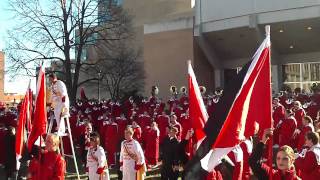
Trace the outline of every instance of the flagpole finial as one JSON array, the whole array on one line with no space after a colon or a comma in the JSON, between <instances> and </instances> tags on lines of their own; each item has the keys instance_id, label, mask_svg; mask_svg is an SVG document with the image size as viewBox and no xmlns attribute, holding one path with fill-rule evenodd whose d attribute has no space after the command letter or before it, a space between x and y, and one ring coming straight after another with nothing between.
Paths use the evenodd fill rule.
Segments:
<instances>
[{"instance_id":1,"label":"flagpole finial","mask_svg":"<svg viewBox=\"0 0 320 180\"><path fill-rule=\"evenodd\" d=\"M267 36L270 35L270 25L266 25L265 28L266 34Z\"/></svg>"}]
</instances>

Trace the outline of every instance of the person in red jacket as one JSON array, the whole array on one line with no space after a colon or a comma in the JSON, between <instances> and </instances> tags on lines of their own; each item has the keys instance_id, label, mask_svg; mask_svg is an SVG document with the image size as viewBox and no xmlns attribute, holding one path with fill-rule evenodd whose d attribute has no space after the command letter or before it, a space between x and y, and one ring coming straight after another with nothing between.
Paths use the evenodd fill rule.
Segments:
<instances>
[{"instance_id":1,"label":"person in red jacket","mask_svg":"<svg viewBox=\"0 0 320 180\"><path fill-rule=\"evenodd\" d=\"M259 179L269 179L270 175L272 178L272 180L283 180L281 179L290 180L296 180L300 179L297 175L294 166L295 155L293 149L289 146L286 145L281 147L277 153L276 157L276 161L277 169L275 169L271 167L266 164L261 162L261 160L263 153L264 147L272 133L273 133L271 129L266 129L260 142L256 146L253 150L252 154L249 158L249 164L252 170L254 175Z\"/></svg>"},{"instance_id":2,"label":"person in red jacket","mask_svg":"<svg viewBox=\"0 0 320 180\"><path fill-rule=\"evenodd\" d=\"M299 101L294 101L293 105L295 106L292 109L292 110L294 114L294 116L297 122L297 128L300 129L302 128L302 120L303 118L306 114Z\"/></svg>"},{"instance_id":3,"label":"person in red jacket","mask_svg":"<svg viewBox=\"0 0 320 180\"><path fill-rule=\"evenodd\" d=\"M152 122L151 125L151 127L146 130L145 145L145 156L148 167L150 167L153 165L157 165L159 156L159 140L160 132L157 126L156 122Z\"/></svg>"},{"instance_id":4,"label":"person in red jacket","mask_svg":"<svg viewBox=\"0 0 320 180\"><path fill-rule=\"evenodd\" d=\"M297 141L298 141L297 143L297 147L298 151L301 151L305 143L305 137L308 132L310 132L314 131L313 122L310 116L306 116L304 117L302 122L303 126L301 130L302 131L298 130L297 130L299 134L298 135Z\"/></svg>"},{"instance_id":5,"label":"person in red jacket","mask_svg":"<svg viewBox=\"0 0 320 180\"><path fill-rule=\"evenodd\" d=\"M294 133L297 127L297 123L291 111L289 110L288 109L287 116L284 120L283 120L279 122L279 127L278 125L277 129L279 133L279 146L287 145L291 146L294 145Z\"/></svg>"},{"instance_id":6,"label":"person in red jacket","mask_svg":"<svg viewBox=\"0 0 320 180\"><path fill-rule=\"evenodd\" d=\"M155 120L158 125L158 127L160 131L159 143L161 144L164 139L167 135L166 129L169 125L169 117L165 112L164 110L162 113L162 114L157 116L156 120Z\"/></svg>"},{"instance_id":7,"label":"person in red jacket","mask_svg":"<svg viewBox=\"0 0 320 180\"><path fill-rule=\"evenodd\" d=\"M149 115L147 111L144 111L144 114L139 115L139 118L138 116L137 122L140 126L142 130L143 132L144 130L146 127L146 126L150 126L151 121L151 117Z\"/></svg>"},{"instance_id":8,"label":"person in red jacket","mask_svg":"<svg viewBox=\"0 0 320 180\"><path fill-rule=\"evenodd\" d=\"M299 154L297 159L296 160L295 164L297 169L301 170L301 176L302 180L318 180L320 176L320 153L319 134L316 132L309 132L306 136L305 145L310 149L306 151L303 151L303 153Z\"/></svg>"},{"instance_id":9,"label":"person in red jacket","mask_svg":"<svg viewBox=\"0 0 320 180\"><path fill-rule=\"evenodd\" d=\"M284 119L285 119L285 112L286 112L285 108L281 103L280 105L280 100L278 98L274 98L272 104L273 108L273 112L272 116L273 120L273 127L277 127L280 121ZM276 144L279 144L279 131L275 129L273 137L274 142L272 143Z\"/></svg>"},{"instance_id":10,"label":"person in red jacket","mask_svg":"<svg viewBox=\"0 0 320 180\"><path fill-rule=\"evenodd\" d=\"M140 144L142 141L142 132L141 128L137 123L136 121L132 121L133 136L133 139L137 140Z\"/></svg>"},{"instance_id":11,"label":"person in red jacket","mask_svg":"<svg viewBox=\"0 0 320 180\"><path fill-rule=\"evenodd\" d=\"M281 120L285 118L285 109L283 105L281 103L280 105L280 100L278 98L274 98L272 103L273 109L273 116L272 114L273 119L275 128L280 121Z\"/></svg>"},{"instance_id":12,"label":"person in red jacket","mask_svg":"<svg viewBox=\"0 0 320 180\"><path fill-rule=\"evenodd\" d=\"M41 152L40 157L40 162L38 158L34 158L32 159L30 164L29 169L28 179L33 180L40 180L44 179L57 180L64 180L64 174L66 170L66 165L65 161L62 156L58 153L59 142L59 138L57 135L53 134L49 134L45 142L46 147L44 151Z\"/></svg>"},{"instance_id":13,"label":"person in red jacket","mask_svg":"<svg viewBox=\"0 0 320 180\"><path fill-rule=\"evenodd\" d=\"M115 165L115 154L117 149L116 144L120 143L119 142L119 132L117 123L114 122L112 118L111 118L105 126L104 139L104 146L108 156L107 157L109 166L110 165Z\"/></svg>"}]
</instances>

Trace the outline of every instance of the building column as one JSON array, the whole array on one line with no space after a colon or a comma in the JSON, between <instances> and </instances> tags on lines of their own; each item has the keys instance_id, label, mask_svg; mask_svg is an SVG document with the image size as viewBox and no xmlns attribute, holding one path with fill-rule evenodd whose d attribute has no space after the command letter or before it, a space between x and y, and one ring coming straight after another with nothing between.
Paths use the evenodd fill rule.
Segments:
<instances>
[{"instance_id":1,"label":"building column","mask_svg":"<svg viewBox=\"0 0 320 180\"><path fill-rule=\"evenodd\" d=\"M271 69L272 83L272 91L273 89L276 93L279 92L279 77L278 79L279 75L278 68L279 65L271 65Z\"/></svg>"},{"instance_id":2,"label":"building column","mask_svg":"<svg viewBox=\"0 0 320 180\"><path fill-rule=\"evenodd\" d=\"M223 88L224 86L224 71L221 69L215 69L214 72L215 88L219 87Z\"/></svg>"}]
</instances>

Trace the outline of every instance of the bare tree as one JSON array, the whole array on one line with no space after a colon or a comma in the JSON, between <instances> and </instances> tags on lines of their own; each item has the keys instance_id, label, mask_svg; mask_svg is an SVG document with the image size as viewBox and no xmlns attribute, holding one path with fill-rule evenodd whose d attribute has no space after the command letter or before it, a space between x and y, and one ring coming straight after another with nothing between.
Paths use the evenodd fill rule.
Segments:
<instances>
[{"instance_id":1,"label":"bare tree","mask_svg":"<svg viewBox=\"0 0 320 180\"><path fill-rule=\"evenodd\" d=\"M100 69L101 73L101 87L106 90L109 96L113 99L122 99L130 95L136 95L143 90L144 84L144 76L143 63L144 62L140 61L141 55L141 50L136 51L135 49L127 47L128 46L120 42L120 45L116 46L118 50L113 52L113 57L108 60L110 61L102 61L100 67L103 67L103 69Z\"/></svg>"},{"instance_id":2,"label":"bare tree","mask_svg":"<svg viewBox=\"0 0 320 180\"><path fill-rule=\"evenodd\" d=\"M113 1L97 0L10 0L10 10L15 13L14 19L20 24L9 32L9 44L6 49L9 59L9 73L14 72L23 75L35 76L35 67L44 62L48 64L54 61L63 66L57 69L65 81L71 101L75 102L78 87L86 82L97 81L97 76L89 76L85 79L79 78L81 72L86 72L88 68L96 68L108 60L104 54L102 57L99 51L103 52L113 46L114 42L124 40L132 37L131 28L131 17L120 7L113 4ZM84 53L89 49L93 49L98 55L90 59L84 60Z\"/></svg>"}]
</instances>

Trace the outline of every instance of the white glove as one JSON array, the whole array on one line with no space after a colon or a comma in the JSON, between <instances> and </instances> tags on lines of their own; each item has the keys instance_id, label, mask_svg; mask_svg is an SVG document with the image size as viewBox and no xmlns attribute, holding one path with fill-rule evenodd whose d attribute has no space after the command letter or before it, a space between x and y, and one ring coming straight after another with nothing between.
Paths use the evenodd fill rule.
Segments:
<instances>
[{"instance_id":1,"label":"white glove","mask_svg":"<svg viewBox=\"0 0 320 180\"><path fill-rule=\"evenodd\" d=\"M301 157L305 157L306 153L308 150L307 149L303 149L300 154Z\"/></svg>"}]
</instances>

